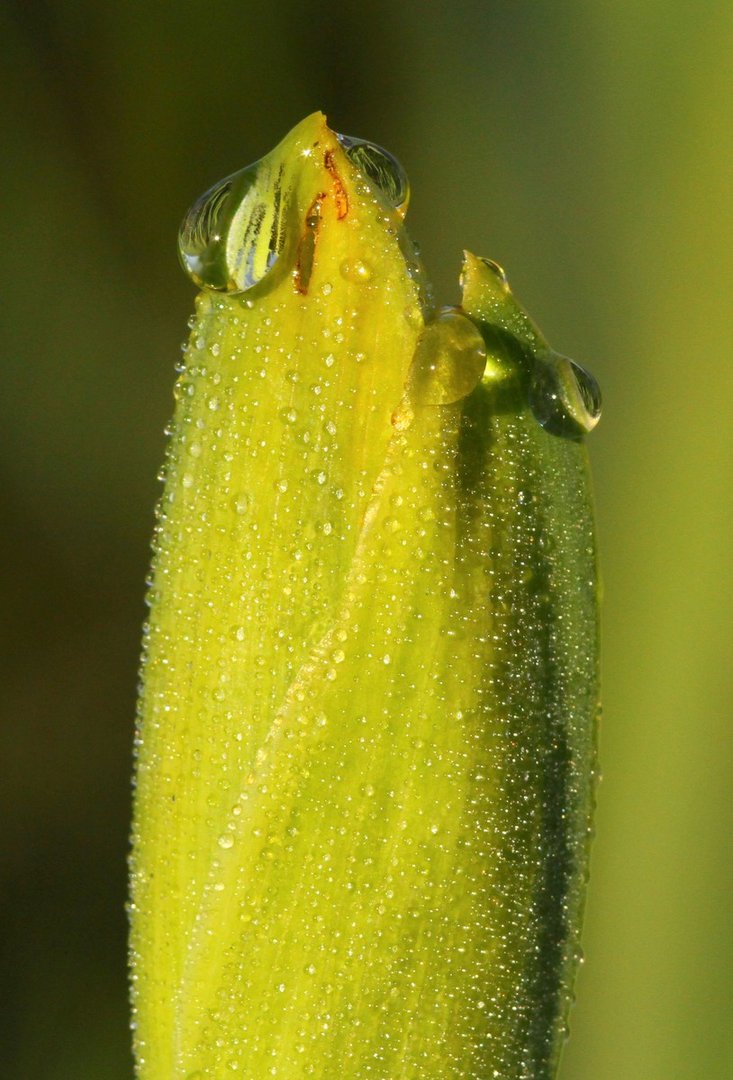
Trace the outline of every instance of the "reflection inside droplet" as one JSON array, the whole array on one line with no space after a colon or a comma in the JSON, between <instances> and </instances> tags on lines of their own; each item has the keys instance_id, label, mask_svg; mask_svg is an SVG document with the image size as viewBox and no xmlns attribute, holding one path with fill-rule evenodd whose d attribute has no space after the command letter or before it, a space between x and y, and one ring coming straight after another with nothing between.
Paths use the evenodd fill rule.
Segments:
<instances>
[{"instance_id":1,"label":"reflection inside droplet","mask_svg":"<svg viewBox=\"0 0 733 1080\"><path fill-rule=\"evenodd\" d=\"M403 167L393 155L378 145L369 141L339 134L338 139L342 147L356 169L363 173L383 194L392 207L404 217L408 207L410 194L409 182Z\"/></svg>"},{"instance_id":2,"label":"reflection inside droplet","mask_svg":"<svg viewBox=\"0 0 733 1080\"><path fill-rule=\"evenodd\" d=\"M417 404L444 405L458 401L471 392L479 381L486 365L487 354L483 338L474 323L457 309L442 309L431 322L427 323L418 341L408 379L409 398Z\"/></svg>"},{"instance_id":3,"label":"reflection inside droplet","mask_svg":"<svg viewBox=\"0 0 733 1080\"><path fill-rule=\"evenodd\" d=\"M595 427L601 415L601 393L597 381L588 371L570 359L559 354L551 354L548 358L537 361L529 392L529 404L536 419L549 433L569 438L580 438Z\"/></svg>"},{"instance_id":4,"label":"reflection inside droplet","mask_svg":"<svg viewBox=\"0 0 733 1080\"><path fill-rule=\"evenodd\" d=\"M264 159L219 182L201 196L188 211L179 230L178 246L181 263L194 282L201 287L225 292L243 292L258 284L275 264L285 244L284 218L287 209L280 175L273 177L270 164Z\"/></svg>"}]
</instances>

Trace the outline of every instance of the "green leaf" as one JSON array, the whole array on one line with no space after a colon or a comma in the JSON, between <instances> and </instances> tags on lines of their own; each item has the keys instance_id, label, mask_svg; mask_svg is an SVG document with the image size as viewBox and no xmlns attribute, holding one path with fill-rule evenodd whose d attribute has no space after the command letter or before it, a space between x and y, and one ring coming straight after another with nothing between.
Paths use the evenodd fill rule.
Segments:
<instances>
[{"instance_id":1,"label":"green leaf","mask_svg":"<svg viewBox=\"0 0 733 1080\"><path fill-rule=\"evenodd\" d=\"M143 1080L244 1075L250 1078L547 1078L554 1076L576 964L591 811L597 681L596 579L585 453L579 436L594 423L600 402L590 376L550 350L517 306L496 266L466 255L463 309L430 310L420 268L402 225L408 187L396 161L375 146L337 137L319 113L305 120L270 156L208 192L183 222L181 260L203 290L181 374L158 528L141 701L133 859L132 956L138 1076Z\"/></svg>"}]
</instances>

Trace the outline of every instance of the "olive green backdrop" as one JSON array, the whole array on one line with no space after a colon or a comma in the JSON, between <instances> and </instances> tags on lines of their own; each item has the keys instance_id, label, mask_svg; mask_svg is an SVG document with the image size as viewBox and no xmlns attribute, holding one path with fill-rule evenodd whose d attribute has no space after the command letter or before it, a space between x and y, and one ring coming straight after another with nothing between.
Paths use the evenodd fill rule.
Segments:
<instances>
[{"instance_id":1,"label":"olive green backdrop","mask_svg":"<svg viewBox=\"0 0 733 1080\"><path fill-rule=\"evenodd\" d=\"M100 3L96 0L8 0L0 15L3 67L1 122L0 450L5 637L1 728L3 1075L18 1080L129 1080L124 903L131 739L144 577L175 364L194 295L174 256L177 225L189 202L212 182L265 153L302 116L320 106L337 129L383 143L401 158L414 184L410 223L442 302L455 302L461 248L497 259L553 344L593 369L605 390L605 419L591 437L605 584L603 772L581 978L561 1080L716 1080L733 1075L733 958L731 570L733 419L730 294L733 275L733 4L692 0L410 0L306 3L248 0Z\"/></svg>"}]
</instances>

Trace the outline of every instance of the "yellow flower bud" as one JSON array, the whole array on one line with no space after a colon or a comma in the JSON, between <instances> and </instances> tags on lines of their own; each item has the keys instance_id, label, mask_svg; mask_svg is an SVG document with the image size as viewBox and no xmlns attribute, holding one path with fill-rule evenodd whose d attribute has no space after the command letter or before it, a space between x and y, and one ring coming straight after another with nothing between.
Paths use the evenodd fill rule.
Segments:
<instances>
[{"instance_id":1,"label":"yellow flower bud","mask_svg":"<svg viewBox=\"0 0 733 1080\"><path fill-rule=\"evenodd\" d=\"M195 204L181 228L181 260L201 291L181 374L157 532L141 696L132 882L132 965L139 1080L225 1079L452 1080L475 1077L546 1080L555 1074L575 970L590 826L597 685L596 581L592 521L582 434L596 421L601 402L589 374L551 350L518 306L497 265L465 255L462 308L435 310L402 221L410 190L398 162L377 146L335 135L319 113L303 121L270 155L213 188Z\"/></svg>"}]
</instances>

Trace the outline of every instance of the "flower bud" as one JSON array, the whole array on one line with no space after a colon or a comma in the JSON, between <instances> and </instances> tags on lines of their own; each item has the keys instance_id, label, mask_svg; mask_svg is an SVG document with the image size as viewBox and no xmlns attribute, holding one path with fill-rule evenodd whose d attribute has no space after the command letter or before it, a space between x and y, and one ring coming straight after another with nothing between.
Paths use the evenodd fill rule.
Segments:
<instances>
[{"instance_id":1,"label":"flower bud","mask_svg":"<svg viewBox=\"0 0 733 1080\"><path fill-rule=\"evenodd\" d=\"M443 1080L485 1076L547 1080L554 1075L569 1007L587 867L597 712L597 591L592 519L583 436L601 406L593 377L552 351L515 302L497 265L465 255L462 308L436 310L402 221L409 188L396 159L368 142L337 136L317 113L301 123L269 156L211 189L188 213L180 235L181 262L201 290L180 377L157 529L140 709L132 884L132 969L139 1080L245 1077Z\"/></svg>"}]
</instances>

